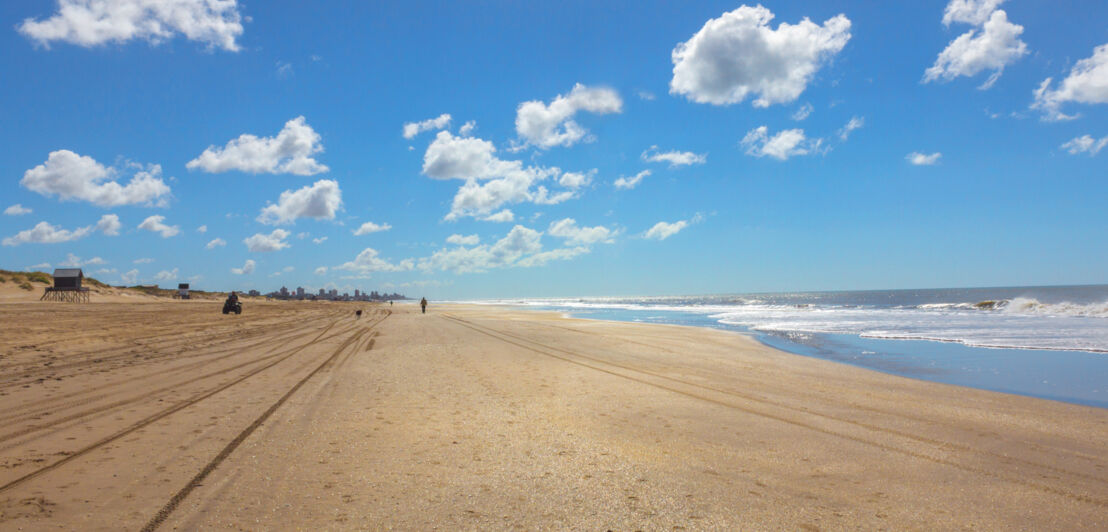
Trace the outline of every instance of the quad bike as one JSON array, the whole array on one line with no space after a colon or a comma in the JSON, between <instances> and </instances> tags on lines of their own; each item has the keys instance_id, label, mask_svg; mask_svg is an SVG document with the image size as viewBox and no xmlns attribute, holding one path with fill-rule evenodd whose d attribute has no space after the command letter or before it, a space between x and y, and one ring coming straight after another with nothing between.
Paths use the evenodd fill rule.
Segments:
<instances>
[{"instance_id":1,"label":"quad bike","mask_svg":"<svg viewBox=\"0 0 1108 532\"><path fill-rule=\"evenodd\" d=\"M235 301L231 301L229 298L224 304L222 310L222 314L228 314L232 312L237 315L242 313L242 306L241 302Z\"/></svg>"}]
</instances>

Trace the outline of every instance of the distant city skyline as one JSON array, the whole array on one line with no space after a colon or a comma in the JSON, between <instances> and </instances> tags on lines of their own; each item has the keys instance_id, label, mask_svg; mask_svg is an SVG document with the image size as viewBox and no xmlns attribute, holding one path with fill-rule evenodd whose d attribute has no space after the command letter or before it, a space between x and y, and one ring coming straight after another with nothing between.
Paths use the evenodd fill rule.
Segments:
<instances>
[{"instance_id":1,"label":"distant city skyline","mask_svg":"<svg viewBox=\"0 0 1108 532\"><path fill-rule=\"evenodd\" d=\"M252 295L262 295L282 299L308 299L313 300L320 299L354 301L383 301L408 299L405 295L398 293L383 293L376 290L367 293L356 288L352 296L349 292L341 292L337 289L330 289L320 288L317 293L311 293L303 287L297 287L290 290L286 285L276 290L268 291L253 289L247 292Z\"/></svg>"},{"instance_id":2,"label":"distant city skyline","mask_svg":"<svg viewBox=\"0 0 1108 532\"><path fill-rule=\"evenodd\" d=\"M479 4L253 3L179 0L187 20L111 2L97 12L86 2L8 2L0 5L3 137L0 170L0 269L75 267L110 285L191 283L196 290L271 290L282 285L348 293L370 289L438 299L725 293L1106 283L1108 198L1108 2L1064 4L990 0L915 3L829 2L683 2L540 4L499 1Z\"/></svg>"}]
</instances>

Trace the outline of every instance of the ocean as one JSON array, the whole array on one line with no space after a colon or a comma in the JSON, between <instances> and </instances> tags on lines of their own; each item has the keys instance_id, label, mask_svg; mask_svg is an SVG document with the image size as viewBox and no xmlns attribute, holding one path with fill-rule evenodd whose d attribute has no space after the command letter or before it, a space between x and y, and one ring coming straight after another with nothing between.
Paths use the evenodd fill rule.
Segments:
<instances>
[{"instance_id":1,"label":"ocean","mask_svg":"<svg viewBox=\"0 0 1108 532\"><path fill-rule=\"evenodd\" d=\"M1108 285L1021 287L776 293L643 297L598 297L484 300L468 302L560 311L573 317L711 327L750 333L767 345L797 354L832 360L907 377L1108 408Z\"/></svg>"}]
</instances>

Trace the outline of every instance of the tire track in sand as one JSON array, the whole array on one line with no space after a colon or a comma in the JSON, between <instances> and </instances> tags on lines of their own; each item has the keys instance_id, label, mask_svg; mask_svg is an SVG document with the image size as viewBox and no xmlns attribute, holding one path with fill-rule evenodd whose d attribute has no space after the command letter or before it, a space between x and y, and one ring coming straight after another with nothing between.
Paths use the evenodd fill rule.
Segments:
<instances>
[{"instance_id":1,"label":"tire track in sand","mask_svg":"<svg viewBox=\"0 0 1108 532\"><path fill-rule=\"evenodd\" d=\"M197 382L227 374L239 369L264 362L285 355L289 351L280 351L229 367L171 384L130 397L71 414L62 418L52 419L46 424L29 426L11 433L0 435L0 452L53 434L66 429L63 425L76 421L92 419L101 414L106 414L113 410L124 407ZM297 334L294 338L281 339L286 343L312 335L314 331ZM344 333L340 332L311 340L308 344L327 340ZM4 442L38 432L42 432L30 438L6 444ZM96 398L87 398L65 406L86 404ZM194 363L189 367L207 364L215 360ZM249 349L261 344L241 347L237 350ZM223 355L217 360L234 355ZM53 411L65 409L56 406ZM111 395L105 394L99 397Z\"/></svg>"},{"instance_id":2,"label":"tire track in sand","mask_svg":"<svg viewBox=\"0 0 1108 532\"><path fill-rule=\"evenodd\" d=\"M147 340L165 337L165 340L156 340L143 344L115 346L67 355L66 356L80 359L46 366L37 361L22 361L13 363L0 369L0 374L12 380L0 379L0 391L53 378L59 370L82 370L86 368L94 368L103 370L116 369L105 365L124 360L132 360L138 357L136 350L156 353L166 350L191 345L195 351L194 342L198 340L211 342L203 347L209 347L221 340L245 335L247 339L263 336L275 329L280 330L292 325L305 326L304 318L299 318L261 325L262 328L244 332L241 327L225 330L229 325L200 339L193 337L180 337L175 329L166 333L143 338ZM311 322L339 318L346 313L331 313L313 318ZM156 363L175 353L166 353L156 357L141 359L142 363ZM189 358L197 355L186 355L181 358Z\"/></svg>"},{"instance_id":3,"label":"tire track in sand","mask_svg":"<svg viewBox=\"0 0 1108 532\"><path fill-rule=\"evenodd\" d=\"M112 382L82 389L71 393L49 398L45 404L41 401L34 402L31 409L14 409L6 415L0 415L0 424L8 425L84 405L111 396L111 392L92 395L88 394L116 387L129 381ZM175 373L181 373L238 355L245 350L251 349L274 343L285 344L296 341L311 335L314 331L294 333L276 338L271 338L244 345L237 345L183 358L190 358L207 356L212 358L195 361L188 364L147 373L141 377L146 378ZM0 442L10 439L10 436L0 436ZM145 394L139 398L147 397L151 394ZM322 317L311 322L320 321ZM260 359L254 359L255 363Z\"/></svg>"},{"instance_id":4,"label":"tire track in sand","mask_svg":"<svg viewBox=\"0 0 1108 532\"><path fill-rule=\"evenodd\" d=\"M1076 501L1101 507L1108 507L1108 500L999 473L995 471L961 463L912 450L819 426L812 423L707 396L702 391L727 396L776 408L856 426L870 431L881 432L900 437L909 437L902 433L875 426L868 426L855 421L797 408L764 399L687 382L667 376L607 361L579 353L559 348L476 324L449 314L442 314L443 317L459 325L515 346L550 357L597 371L706 402L847 440L943 465L1023 486ZM599 364L667 381L671 384L662 384L649 379L594 365ZM1029 462L1024 462L1028 465L1049 470L1055 469L1048 465ZM1068 475L1079 476L1105 482L1100 479L1067 471L1062 472ZM936 441L920 437L914 439L919 442L929 444ZM1004 462L1010 462L1013 458L992 455ZM695 389L691 391L682 387Z\"/></svg>"},{"instance_id":5,"label":"tire track in sand","mask_svg":"<svg viewBox=\"0 0 1108 532\"><path fill-rule=\"evenodd\" d=\"M93 451L197 403L215 395L256 375L290 358L317 341L333 328L337 322L332 322L312 341L290 351L280 358L252 370L220 386L203 392L144 418L112 434L82 448L58 460L6 483L0 486L0 494L17 486L69 463Z\"/></svg>"},{"instance_id":6,"label":"tire track in sand","mask_svg":"<svg viewBox=\"0 0 1108 532\"><path fill-rule=\"evenodd\" d=\"M151 532L157 529L194 490L199 487L206 477L216 469L252 434L290 398L305 384L326 367L336 361L350 345L355 345L376 326L392 314L390 310L388 313L365 329L356 333L349 338L326 359L307 375L301 379L252 423L241 432L232 440L179 491L169 500L141 530L145 532Z\"/></svg>"}]
</instances>

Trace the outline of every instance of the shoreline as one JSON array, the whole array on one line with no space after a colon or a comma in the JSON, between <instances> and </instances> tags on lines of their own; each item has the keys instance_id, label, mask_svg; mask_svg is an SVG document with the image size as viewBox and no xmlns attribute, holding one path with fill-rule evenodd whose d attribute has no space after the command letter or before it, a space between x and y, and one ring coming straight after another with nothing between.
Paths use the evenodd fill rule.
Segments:
<instances>
[{"instance_id":1,"label":"shoreline","mask_svg":"<svg viewBox=\"0 0 1108 532\"><path fill-rule=\"evenodd\" d=\"M801 333L805 337L822 338L825 342L813 342L817 347L796 341L784 334L752 330L747 327L724 323L705 314L669 310L645 309L634 311L586 308L576 309L491 303L454 302L453 304L527 311L561 313L566 318L618 323L662 324L732 332L744 335L770 348L806 358L828 361L899 377L1098 408L1108 408L1108 386L1099 385L1091 376L1108 373L1108 356L1101 351L998 347L969 345L959 341L911 338L870 337L852 333ZM655 321L633 316L639 314L672 314L674 319ZM1014 367L1026 367L1018 372L1004 367L997 359L1002 357ZM972 366L983 361L996 366ZM826 345L838 345L838 349L829 349Z\"/></svg>"}]
</instances>

